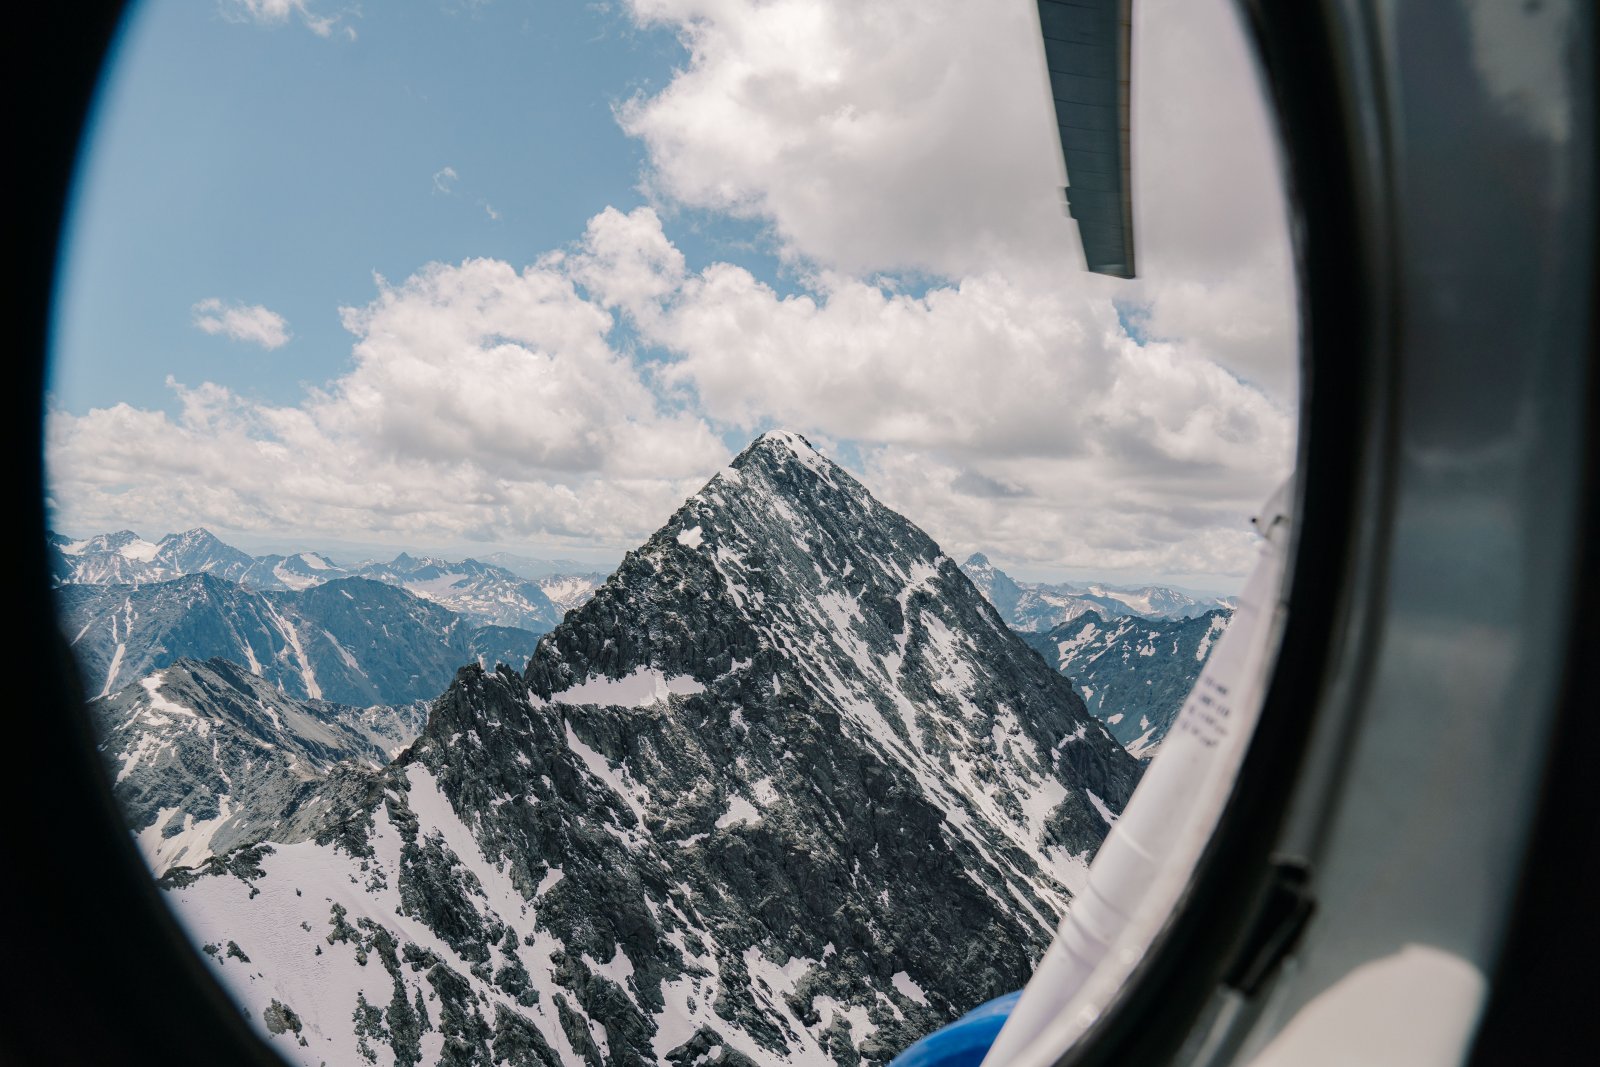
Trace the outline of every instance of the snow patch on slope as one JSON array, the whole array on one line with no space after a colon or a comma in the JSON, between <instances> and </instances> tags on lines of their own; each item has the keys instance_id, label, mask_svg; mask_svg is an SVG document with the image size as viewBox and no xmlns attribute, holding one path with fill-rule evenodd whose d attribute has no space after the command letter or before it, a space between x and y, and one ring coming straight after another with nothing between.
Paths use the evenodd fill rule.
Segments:
<instances>
[{"instance_id":1,"label":"snow patch on slope","mask_svg":"<svg viewBox=\"0 0 1600 1067\"><path fill-rule=\"evenodd\" d=\"M597 676L586 680L578 685L554 694L552 701L567 704L591 704L622 707L643 707L663 702L675 695L689 695L701 693L706 687L689 676L668 676L655 668L640 668L620 679ZM543 706L548 703L535 699L537 704Z\"/></svg>"}]
</instances>

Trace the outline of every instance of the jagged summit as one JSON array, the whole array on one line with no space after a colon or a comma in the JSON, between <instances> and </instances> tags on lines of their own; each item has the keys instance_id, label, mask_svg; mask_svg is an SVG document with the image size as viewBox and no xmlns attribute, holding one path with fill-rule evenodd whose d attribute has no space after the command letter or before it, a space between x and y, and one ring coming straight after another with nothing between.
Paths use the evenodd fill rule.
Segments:
<instances>
[{"instance_id":1,"label":"jagged summit","mask_svg":"<svg viewBox=\"0 0 1600 1067\"><path fill-rule=\"evenodd\" d=\"M794 433L764 433L686 502L538 645L524 673L468 667L433 705L423 735L388 768L307 801L323 828L313 838L175 880L174 901L199 938L237 942L250 968L216 962L255 1019L276 999L299 1014L311 1049L273 1042L297 1062L350 1061L382 1042L404 1063L429 1058L441 1038L487 1063L518 1051L528 1063L884 1064L918 1035L1024 982L1137 776L1137 764L1088 714L1068 681L1023 644L938 544ZM421 1030L409 1004L423 1004L440 1031Z\"/></svg>"},{"instance_id":2,"label":"jagged summit","mask_svg":"<svg viewBox=\"0 0 1600 1067\"><path fill-rule=\"evenodd\" d=\"M99 748L113 773L115 796L153 871L159 875L175 864L195 866L215 854L271 836L282 842L306 832L305 815L298 806L342 760L353 760L367 767L380 767L415 736L424 714L422 705L360 708L287 696L279 687L226 658L179 658L89 705L100 736Z\"/></svg>"},{"instance_id":3,"label":"jagged summit","mask_svg":"<svg viewBox=\"0 0 1600 1067\"><path fill-rule=\"evenodd\" d=\"M169 534L161 540L163 544L187 544L192 545L222 543L219 538L208 529L202 526L197 526L185 531Z\"/></svg>"},{"instance_id":4,"label":"jagged summit","mask_svg":"<svg viewBox=\"0 0 1600 1067\"><path fill-rule=\"evenodd\" d=\"M106 550L115 550L142 540L138 534L131 530L124 529L91 539L91 544Z\"/></svg>"},{"instance_id":5,"label":"jagged summit","mask_svg":"<svg viewBox=\"0 0 1600 1067\"><path fill-rule=\"evenodd\" d=\"M788 451L797 455L808 454L821 455L802 434L789 430L779 428L763 432L743 451L748 452L763 449L779 449Z\"/></svg>"},{"instance_id":6,"label":"jagged summit","mask_svg":"<svg viewBox=\"0 0 1600 1067\"><path fill-rule=\"evenodd\" d=\"M598 589L589 603L542 642L529 669L529 685L546 698L594 676L619 677L643 667L682 673L704 682L725 673L736 660L770 656L810 626L830 635L829 650L843 655L858 639L837 630L849 627L851 610L844 603L866 597L874 623L898 634L903 627L904 601L918 586L932 590L945 583L978 614L983 601L930 537L876 500L856 479L791 431L771 431L758 438L689 499ZM589 634L627 618L642 623L590 652L585 647ZM637 646L634 637L649 637L650 647Z\"/></svg>"},{"instance_id":7,"label":"jagged summit","mask_svg":"<svg viewBox=\"0 0 1600 1067\"><path fill-rule=\"evenodd\" d=\"M738 472L755 467L764 468L774 473L785 470L795 476L801 476L802 471L833 485L842 477L862 493L867 493L844 469L826 457L803 436L793 431L777 429L765 432L756 438L737 455L724 470L712 479L713 484L730 470Z\"/></svg>"},{"instance_id":8,"label":"jagged summit","mask_svg":"<svg viewBox=\"0 0 1600 1067\"><path fill-rule=\"evenodd\" d=\"M991 566L991 562L987 556L983 553L975 552L968 557L963 566L972 567L986 567Z\"/></svg>"},{"instance_id":9,"label":"jagged summit","mask_svg":"<svg viewBox=\"0 0 1600 1067\"><path fill-rule=\"evenodd\" d=\"M1076 878L1073 856L1093 849L1108 825L1084 789L1118 806L1132 787L1132 765L1059 675L1051 671L1004 623L980 591L933 540L797 435L776 430L760 437L694 495L577 610L541 641L526 671L526 684L539 699L576 703L640 703L670 691L675 678L686 693L754 686L763 695L803 694L810 705L838 715L859 740L916 777L920 787L948 811L964 806L962 795L987 794L986 776L997 775L1024 805L1043 805L1051 819L1017 818L998 810L1000 832L1056 877ZM997 751L980 759L951 740L976 731ZM1015 750L993 741L996 731L1029 742ZM1087 757L1075 770L1063 770L1062 755ZM1085 746L1062 747L1068 735L1093 739Z\"/></svg>"}]
</instances>

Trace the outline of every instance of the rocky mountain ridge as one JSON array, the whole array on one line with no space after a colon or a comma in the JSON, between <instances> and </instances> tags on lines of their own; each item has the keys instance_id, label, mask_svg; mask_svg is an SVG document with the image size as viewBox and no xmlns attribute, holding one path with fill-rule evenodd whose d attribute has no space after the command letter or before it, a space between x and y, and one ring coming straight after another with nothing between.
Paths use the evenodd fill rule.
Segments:
<instances>
[{"instance_id":1,"label":"rocky mountain ridge","mask_svg":"<svg viewBox=\"0 0 1600 1067\"><path fill-rule=\"evenodd\" d=\"M173 865L196 866L211 857L274 835L292 833L301 803L344 760L375 769L385 765L415 739L426 718L426 703L358 708L321 701L293 700L264 679L220 657L204 662L182 658L89 705L113 779L113 791L152 869L160 875Z\"/></svg>"},{"instance_id":2,"label":"rocky mountain ridge","mask_svg":"<svg viewBox=\"0 0 1600 1067\"><path fill-rule=\"evenodd\" d=\"M468 666L432 707L420 738L379 771L345 764L319 781L269 840L167 875L172 902L212 953L219 975L286 1057L297 1062L592 1064L883 1064L919 1034L1024 981L1137 777L1138 765L1088 713L1069 683L1020 640L940 548L795 434L765 434L688 501L540 644L524 672Z\"/></svg>"},{"instance_id":3,"label":"rocky mountain ridge","mask_svg":"<svg viewBox=\"0 0 1600 1067\"><path fill-rule=\"evenodd\" d=\"M129 529L75 541L55 533L47 538L58 585L133 585L157 583L204 573L256 591L301 591L341 578L362 577L398 586L485 625L509 626L543 633L556 624L565 612L578 605L605 576L579 568L538 570L539 560L520 560L521 567L539 572L530 578L503 566L471 559L456 561L401 553L389 561L366 561L345 567L321 552L252 556L224 542L201 527L148 542Z\"/></svg>"},{"instance_id":4,"label":"rocky mountain ridge","mask_svg":"<svg viewBox=\"0 0 1600 1067\"><path fill-rule=\"evenodd\" d=\"M67 584L57 589L58 616L89 693L103 697L180 659L226 659L265 679L292 698L329 700L356 706L401 704L435 697L464 662L526 664L538 635L515 628L476 625L457 613L392 585L362 578L341 578L296 591L255 591L205 573L162 582L134 585Z\"/></svg>"},{"instance_id":5,"label":"rocky mountain ridge","mask_svg":"<svg viewBox=\"0 0 1600 1067\"><path fill-rule=\"evenodd\" d=\"M1044 633L1022 632L1023 639L1072 682L1088 709L1135 758L1152 759L1199 675L1215 643L1228 626L1232 613L1222 609L1213 609L1201 615L1182 620L1155 620L1128 616L1108 619L1089 611Z\"/></svg>"}]
</instances>

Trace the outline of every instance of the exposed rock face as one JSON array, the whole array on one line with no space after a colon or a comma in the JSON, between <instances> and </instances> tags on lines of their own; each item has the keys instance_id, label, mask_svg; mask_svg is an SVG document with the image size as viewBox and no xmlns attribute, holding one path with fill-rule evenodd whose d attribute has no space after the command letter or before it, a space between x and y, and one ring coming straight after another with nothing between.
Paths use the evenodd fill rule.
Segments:
<instances>
[{"instance_id":1,"label":"exposed rock face","mask_svg":"<svg viewBox=\"0 0 1600 1067\"><path fill-rule=\"evenodd\" d=\"M204 573L235 582L245 581L260 565L257 559L225 543L203 528L196 528L179 534L170 534L158 543L158 550L151 562L167 577Z\"/></svg>"},{"instance_id":2,"label":"exposed rock face","mask_svg":"<svg viewBox=\"0 0 1600 1067\"><path fill-rule=\"evenodd\" d=\"M338 579L299 591L255 592L210 575L196 575L165 582L134 586L65 585L57 591L62 624L90 692L104 695L181 659L225 658L268 680L293 698L332 700L346 705L399 704L435 697L464 662L525 664L537 639L533 633L509 628L474 626L452 611L384 583L355 578Z\"/></svg>"},{"instance_id":3,"label":"exposed rock face","mask_svg":"<svg viewBox=\"0 0 1600 1067\"><path fill-rule=\"evenodd\" d=\"M1023 633L1023 638L1070 679L1090 710L1135 757L1147 760L1154 755L1198 677L1216 641L1226 629L1232 612L1216 609L1196 617L1176 621L1126 617L1109 620L1090 612L1045 633Z\"/></svg>"},{"instance_id":4,"label":"exposed rock face","mask_svg":"<svg viewBox=\"0 0 1600 1067\"><path fill-rule=\"evenodd\" d=\"M686 504L559 628L541 641L527 672L535 695L575 702L589 679L680 675L706 685L735 672L783 695L783 674L791 673L804 692L854 725L947 811L959 807L958 796L986 796L1002 784L1015 802L1054 781L1052 748L1084 720L1081 702L1038 664L951 560L920 530L873 499L859 483L792 434L765 435ZM1120 805L1132 785L1095 770L1092 754L1112 750L1094 730L1076 777L1065 783L1077 820L1060 820L1060 843L1077 854L1103 838L1106 824L1082 794L1085 788ZM991 742L995 732L1032 743L980 753L963 747L975 734Z\"/></svg>"},{"instance_id":5,"label":"exposed rock face","mask_svg":"<svg viewBox=\"0 0 1600 1067\"><path fill-rule=\"evenodd\" d=\"M919 1034L1025 981L1075 883L1136 781L1138 765L1087 712L1067 682L1019 639L937 545L793 434L764 435L697 494L540 644L525 673L468 666L434 704L422 737L382 771L336 770L297 809L313 814L278 838L167 876L172 899L197 937L249 957L248 968L215 951L219 974L254 1018L281 1023L273 1044L293 1062L660 1064L884 1063Z\"/></svg>"},{"instance_id":6,"label":"exposed rock face","mask_svg":"<svg viewBox=\"0 0 1600 1067\"><path fill-rule=\"evenodd\" d=\"M383 766L416 736L425 719L426 705L356 708L324 702L293 700L260 678L225 660L181 660L89 705L114 782L113 790L150 864L158 874L177 863L193 867L213 855L267 838L292 839L302 804L339 761L351 760L373 769Z\"/></svg>"}]
</instances>

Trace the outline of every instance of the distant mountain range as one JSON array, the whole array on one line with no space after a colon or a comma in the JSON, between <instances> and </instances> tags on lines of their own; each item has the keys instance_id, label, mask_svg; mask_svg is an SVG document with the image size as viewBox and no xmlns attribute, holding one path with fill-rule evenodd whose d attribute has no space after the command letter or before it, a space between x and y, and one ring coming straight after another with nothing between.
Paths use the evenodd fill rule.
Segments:
<instances>
[{"instance_id":1,"label":"distant mountain range","mask_svg":"<svg viewBox=\"0 0 1600 1067\"><path fill-rule=\"evenodd\" d=\"M962 568L1011 626L1052 665L1069 678L1090 712L1136 757L1146 762L1155 754L1204 665L1213 644L1232 618L1233 598L1197 597L1165 586L1115 587L1096 583L1084 585L1017 582L980 553L969 557Z\"/></svg>"},{"instance_id":2,"label":"distant mountain range","mask_svg":"<svg viewBox=\"0 0 1600 1067\"><path fill-rule=\"evenodd\" d=\"M940 547L795 434L766 433L705 485L538 645L525 671L467 665L433 703L419 738L385 766L350 711L284 696L232 665L186 661L136 671L96 709L111 732L105 753L137 811L141 840L165 863L168 897L259 1031L291 1063L721 1064L884 1064L919 1035L1026 980L1141 770L1061 675L1024 643ZM296 593L250 593L225 611L305 645L327 616L290 598L359 592L347 577ZM119 587L92 617L122 643L159 604L134 600L152 587ZM223 596L224 581L191 575L160 598ZM286 690L307 657L240 637L252 650L271 648ZM265 744L275 756L255 774L233 757Z\"/></svg>"},{"instance_id":3,"label":"distant mountain range","mask_svg":"<svg viewBox=\"0 0 1600 1067\"><path fill-rule=\"evenodd\" d=\"M255 591L211 574L195 575L138 585L65 584L56 591L61 624L91 694L107 695L181 659L226 659L262 678L291 697L360 706L432 699L447 685L457 669L465 663L526 665L539 636L519 628L483 625L396 586L365 578L339 578L300 590Z\"/></svg>"},{"instance_id":4,"label":"distant mountain range","mask_svg":"<svg viewBox=\"0 0 1600 1067\"><path fill-rule=\"evenodd\" d=\"M1046 632L1024 632L1020 635L1072 682L1088 708L1135 757L1146 760L1154 756L1221 634L1225 631L1232 616L1226 609L1213 609L1194 618L1173 620L1126 616L1109 620L1089 611Z\"/></svg>"},{"instance_id":5,"label":"distant mountain range","mask_svg":"<svg viewBox=\"0 0 1600 1067\"><path fill-rule=\"evenodd\" d=\"M1022 631L1046 631L1090 611L1105 619L1134 616L1143 618L1173 620L1195 617L1215 609L1233 610L1234 597L1195 596L1167 586L1120 587L1099 583L1080 584L1066 583L1049 584L1017 581L998 568L982 553L972 554L961 567L995 606L1010 627Z\"/></svg>"},{"instance_id":6,"label":"distant mountain range","mask_svg":"<svg viewBox=\"0 0 1600 1067\"><path fill-rule=\"evenodd\" d=\"M553 576L585 574L594 573L591 565L569 559L544 559L524 556L501 551L484 555L484 561L499 566L521 577L537 580ZM604 580L604 574L597 574L598 579Z\"/></svg>"},{"instance_id":7,"label":"distant mountain range","mask_svg":"<svg viewBox=\"0 0 1600 1067\"><path fill-rule=\"evenodd\" d=\"M128 529L75 541L57 533L48 536L52 565L58 585L143 585L202 573L257 591L302 591L340 578L361 577L399 586L482 624L515 627L542 633L554 626L567 611L583 602L604 577L570 561L542 561L496 553L497 557L516 563L516 568L470 559L457 562L402 553L387 562L367 561L344 567L322 553L309 551L288 555L251 556L227 544L201 527L149 542Z\"/></svg>"}]
</instances>

